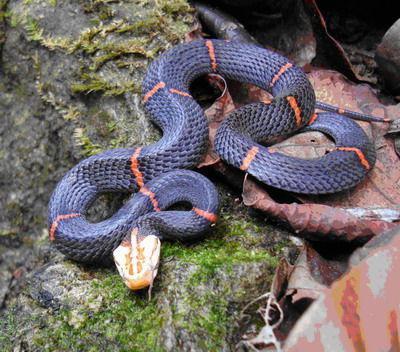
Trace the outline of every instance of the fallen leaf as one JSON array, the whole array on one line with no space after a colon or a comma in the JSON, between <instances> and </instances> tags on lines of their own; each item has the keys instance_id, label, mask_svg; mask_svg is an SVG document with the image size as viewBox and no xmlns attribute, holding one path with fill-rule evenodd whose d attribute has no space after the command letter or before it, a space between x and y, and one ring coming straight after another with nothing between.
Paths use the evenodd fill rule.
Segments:
<instances>
[{"instance_id":1,"label":"fallen leaf","mask_svg":"<svg viewBox=\"0 0 400 352\"><path fill-rule=\"evenodd\" d=\"M309 196L289 194L290 203L283 200L289 197L282 192L273 198L269 193L272 189L255 182L251 177L245 180L243 190L243 198L246 205L259 209L288 223L298 235L313 240L335 240L356 241L363 243L375 235L396 226L399 220L400 188L400 165L393 141L388 134L389 124L360 122L362 127L374 142L377 150L377 163L364 181L351 190L324 196ZM334 71L314 69L308 75L315 89L318 100L355 111L393 119L400 115L400 105L383 105L370 87L364 84L353 84L342 75ZM207 112L210 123L210 145L213 146L213 139L220 122L233 108L251 101L272 99L269 94L256 87L235 84L232 90L235 94L232 98L227 91L225 97L215 103ZM313 158L324 155L333 146L333 142L319 132L308 132L299 134L271 147L271 149L302 158ZM211 148L205 165L211 165L235 183L239 185L244 176L239 172L232 173L232 168L223 166ZM229 92L233 83L229 82Z\"/></svg>"},{"instance_id":2,"label":"fallen leaf","mask_svg":"<svg viewBox=\"0 0 400 352\"><path fill-rule=\"evenodd\" d=\"M359 122L374 143L377 154L376 164L365 180L353 189L349 191L325 197L317 197L318 203L332 206L349 207L396 207L400 202L400 165L399 158L395 152L393 140L385 135L390 127L387 123L377 123ZM386 118L395 119L400 116L400 105L383 105L369 86L365 84L354 84L350 82L337 72L326 70L313 70L308 76L316 92L318 100L350 110Z\"/></svg>"},{"instance_id":3,"label":"fallen leaf","mask_svg":"<svg viewBox=\"0 0 400 352\"><path fill-rule=\"evenodd\" d=\"M285 258L282 258L276 270L271 288L271 292L277 299L279 305L283 312L283 319L275 331L280 341L284 340L296 322L313 301L319 298L326 288L342 275L347 269L348 254L344 254L340 255L336 258L328 258L322 255L307 243L304 244L296 261L292 266Z\"/></svg>"},{"instance_id":4,"label":"fallen leaf","mask_svg":"<svg viewBox=\"0 0 400 352\"><path fill-rule=\"evenodd\" d=\"M330 68L331 67L345 75L350 79L354 81L358 81L363 80L363 77L359 76L354 70L343 48L340 44L328 31L325 20L315 0L303 0L304 8L310 19L317 45L316 56L313 61L313 65L324 67L328 63Z\"/></svg>"},{"instance_id":5,"label":"fallen leaf","mask_svg":"<svg viewBox=\"0 0 400 352\"><path fill-rule=\"evenodd\" d=\"M219 125L226 116L236 108L232 98L227 88L227 84L225 80L221 76L217 75L208 75L208 80L210 84L221 91L221 95L209 108L205 110L205 114L207 118L209 126L209 144L207 152L205 157L202 162L198 166L198 168L214 165L220 161L219 157L214 150L214 141Z\"/></svg>"},{"instance_id":6,"label":"fallen leaf","mask_svg":"<svg viewBox=\"0 0 400 352\"><path fill-rule=\"evenodd\" d=\"M344 209L315 203L307 204L290 203L290 204L276 202L261 185L252 179L247 178L244 183L243 192L243 201L246 206L250 206L282 220L288 223L292 228L297 236L316 241L334 241L339 240L351 242L355 241L364 243L373 236L393 227L397 226L397 224L385 221L360 219Z\"/></svg>"},{"instance_id":7,"label":"fallen leaf","mask_svg":"<svg viewBox=\"0 0 400 352\"><path fill-rule=\"evenodd\" d=\"M400 227L376 237L376 238L361 250L354 253L351 260L352 266L351 270L329 288L325 289L320 296L308 309L298 321L285 342L284 350L288 352L295 351L321 352L328 351L400 351L400 344L398 327L400 322L400 315L398 295L399 280L397 274L400 269Z\"/></svg>"},{"instance_id":8,"label":"fallen leaf","mask_svg":"<svg viewBox=\"0 0 400 352\"><path fill-rule=\"evenodd\" d=\"M366 241L372 236L394 226L394 222L400 220L394 215L399 213L397 206L400 202L400 167L393 140L384 137L389 128L387 124L359 122L369 136L374 140L377 152L377 163L365 180L352 190L326 196L295 196L298 202L308 204L281 204L273 200L269 195L265 196L262 202L255 202L251 205L290 223L297 233L317 233L324 234L323 239L327 239L329 235L351 241L358 237ZM400 106L384 106L378 99L370 87L364 84L354 85L336 71L309 68L309 78L315 89L318 100L351 110L394 119L400 115ZM222 80L214 77L209 81L224 91L221 96L206 112L210 128L208 153L199 167L211 166L231 179L236 184L240 184L240 172L230 176L231 168L224 166L213 149L213 141L220 122L234 109L244 104L254 101L270 101L272 97L266 92L254 86L228 81L229 89L221 87ZM290 155L305 158L314 158L323 155L333 147L333 142L318 132L310 132L297 135L271 148ZM314 0L303 0L305 7L317 31L328 43L326 47L329 51L329 57L335 59L339 69L351 78L355 78L351 65L339 43L330 36L327 30L325 21ZM249 206L251 204L247 200L252 197L247 192L255 188L245 186L244 198ZM206 11L212 11L207 7Z\"/></svg>"}]
</instances>

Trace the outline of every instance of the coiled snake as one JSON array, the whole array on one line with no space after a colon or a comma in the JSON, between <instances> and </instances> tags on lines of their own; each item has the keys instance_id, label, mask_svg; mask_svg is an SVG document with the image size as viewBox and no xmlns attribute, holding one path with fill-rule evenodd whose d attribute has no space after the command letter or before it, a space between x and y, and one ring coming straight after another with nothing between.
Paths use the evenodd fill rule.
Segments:
<instances>
[{"instance_id":1,"label":"coiled snake","mask_svg":"<svg viewBox=\"0 0 400 352\"><path fill-rule=\"evenodd\" d=\"M216 73L230 79L253 84L272 93L273 101L249 104L235 111L221 125L215 138L215 150L224 161L247 172L266 184L293 192L316 194L337 192L352 187L362 180L375 163L374 148L361 128L354 121L335 113L313 113L316 105L314 91L304 72L281 55L257 46L218 40L201 40L177 46L166 52L151 64L143 83L143 102L152 119L163 131L163 136L157 143L143 147L110 150L83 160L68 172L58 184L51 198L48 217L50 238L61 252L76 261L89 262L104 261L113 253L120 272L129 288L138 289L151 284L156 274L161 238L185 240L202 236L217 219L218 195L214 185L200 174L186 170L195 167L201 160L207 148L208 128L204 112L190 94L190 84L196 77L209 73ZM335 150L318 159L307 160L286 156L259 144L277 136L288 135L301 128L320 131L329 134L337 144ZM90 223L85 217L86 212L96 198L104 192L128 192L134 194L112 217L98 223ZM189 202L193 209L186 211L166 210L176 202ZM334 107L318 103L318 107L334 111ZM360 114L343 111L354 117L363 118Z\"/></svg>"}]
</instances>

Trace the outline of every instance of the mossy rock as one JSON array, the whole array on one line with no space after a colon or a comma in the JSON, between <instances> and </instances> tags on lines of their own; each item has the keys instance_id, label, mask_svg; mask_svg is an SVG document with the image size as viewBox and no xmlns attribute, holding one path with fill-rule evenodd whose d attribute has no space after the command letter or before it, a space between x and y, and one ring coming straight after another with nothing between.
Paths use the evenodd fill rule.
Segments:
<instances>
[{"instance_id":1,"label":"mossy rock","mask_svg":"<svg viewBox=\"0 0 400 352\"><path fill-rule=\"evenodd\" d=\"M46 215L49 197L57 181L82 158L110 148L151 144L160 136L145 115L140 100L140 88L144 73L150 61L164 50L183 40L195 21L192 10L185 0L140 0L122 1L112 0L76 1L0 0L0 110L2 117L0 128L0 178L3 182L0 195L0 304L3 308L0 314L0 350L49 351L232 351L249 324L242 324L241 309L250 301L268 290L276 263L287 243L284 237L286 233L251 215L242 205L232 202L231 191L219 184L222 201L221 220L205 240L190 244L163 243L161 267L149 302L146 293L132 293L128 291L113 268L97 268L78 265L67 260L48 245ZM94 207L98 216L103 217L118 206L119 200L106 197Z\"/></svg>"},{"instance_id":2,"label":"mossy rock","mask_svg":"<svg viewBox=\"0 0 400 352\"><path fill-rule=\"evenodd\" d=\"M0 215L0 233L20 233L40 230L46 220L45 215L49 197L56 183L66 171L83 158L111 148L150 144L159 138L159 133L150 122L141 105L141 82L149 62L163 51L183 40L195 22L191 7L184 0L78 1L21 1L12 0L0 2L0 49L1 55L0 82L0 112L2 116L0 131L0 177L5 183L0 192L0 205L3 210Z\"/></svg>"},{"instance_id":3,"label":"mossy rock","mask_svg":"<svg viewBox=\"0 0 400 352\"><path fill-rule=\"evenodd\" d=\"M248 327L241 314L243 307L253 299L268 291L275 267L287 243L281 232L248 215L247 211L240 205L223 214L218 224L205 240L190 244L163 243L161 264L150 301L146 292L132 293L125 286L114 268L97 268L78 265L69 261L51 249L46 241L39 241L34 250L49 258L45 264L38 267L28 275L25 288L21 294L8 301L8 309L3 312L0 327L0 346L5 350L23 346L29 351L185 351L231 351Z\"/></svg>"}]
</instances>

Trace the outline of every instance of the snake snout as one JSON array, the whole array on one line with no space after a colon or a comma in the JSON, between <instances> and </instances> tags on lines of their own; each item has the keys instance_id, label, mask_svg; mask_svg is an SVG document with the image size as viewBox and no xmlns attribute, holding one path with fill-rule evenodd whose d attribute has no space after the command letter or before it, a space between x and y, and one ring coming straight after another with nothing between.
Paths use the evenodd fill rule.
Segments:
<instances>
[{"instance_id":1,"label":"snake snout","mask_svg":"<svg viewBox=\"0 0 400 352\"><path fill-rule=\"evenodd\" d=\"M139 290L151 286L157 274L160 255L160 251L161 243L158 237L152 235L146 236L142 236L138 234L138 230L134 229L131 234L130 240L126 239L113 251L113 255L118 271L127 287L132 290Z\"/></svg>"}]
</instances>

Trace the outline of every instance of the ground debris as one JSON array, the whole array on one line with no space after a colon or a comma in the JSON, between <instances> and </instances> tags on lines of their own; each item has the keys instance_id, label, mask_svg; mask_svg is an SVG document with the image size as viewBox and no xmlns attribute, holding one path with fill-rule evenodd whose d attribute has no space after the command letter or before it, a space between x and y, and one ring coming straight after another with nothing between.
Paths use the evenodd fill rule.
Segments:
<instances>
[{"instance_id":1,"label":"ground debris","mask_svg":"<svg viewBox=\"0 0 400 352\"><path fill-rule=\"evenodd\" d=\"M237 349L243 345L253 351L266 352L282 352L281 344L273 331L280 325L284 318L283 312L274 295L270 292L269 292L260 296L249 303L245 307L242 311L242 316L248 307L258 301L265 299L267 300L265 307L260 307L258 311L261 315L265 325L255 337L243 336L243 340L241 340L237 346Z\"/></svg>"},{"instance_id":2,"label":"ground debris","mask_svg":"<svg viewBox=\"0 0 400 352\"><path fill-rule=\"evenodd\" d=\"M400 347L398 331L399 308L398 301L398 274L400 263L400 235L399 228L380 234L364 248L354 253L350 260L351 270L328 288L324 289L319 298L315 301L298 321L285 342L285 351L322 351L345 350L398 351Z\"/></svg>"}]
</instances>

